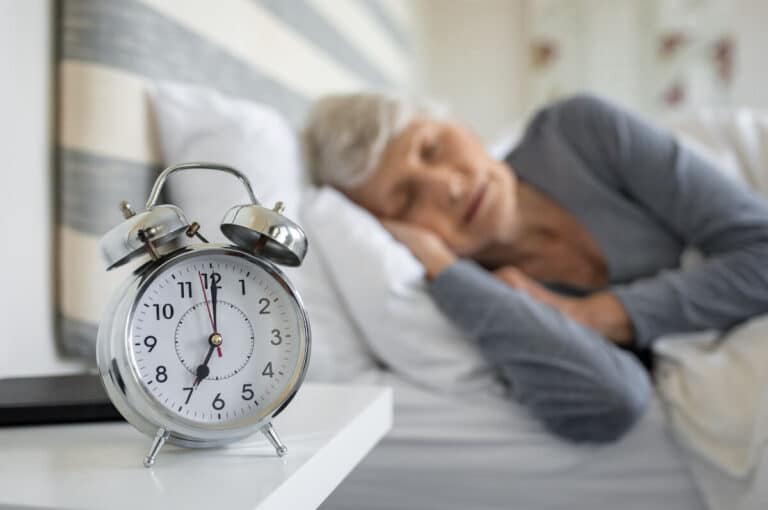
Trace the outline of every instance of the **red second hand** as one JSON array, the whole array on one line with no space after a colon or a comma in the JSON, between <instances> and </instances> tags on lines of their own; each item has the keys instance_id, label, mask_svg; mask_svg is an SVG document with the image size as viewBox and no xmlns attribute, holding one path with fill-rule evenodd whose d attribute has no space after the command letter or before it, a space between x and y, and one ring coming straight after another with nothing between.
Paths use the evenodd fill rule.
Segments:
<instances>
[{"instance_id":1,"label":"red second hand","mask_svg":"<svg viewBox=\"0 0 768 510\"><path fill-rule=\"evenodd\" d=\"M213 331L213 334L218 334L213 319L210 306L204 284L201 272L198 271L199 280L200 282L203 295L206 306L206 308ZM220 346L217 346L217 355L222 358L222 351Z\"/></svg>"}]
</instances>

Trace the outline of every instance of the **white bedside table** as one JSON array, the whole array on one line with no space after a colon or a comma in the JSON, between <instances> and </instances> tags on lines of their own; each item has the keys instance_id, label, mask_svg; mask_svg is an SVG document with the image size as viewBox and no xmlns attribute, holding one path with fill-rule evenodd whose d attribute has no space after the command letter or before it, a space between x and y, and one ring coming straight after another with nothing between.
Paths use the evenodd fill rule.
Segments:
<instances>
[{"instance_id":1,"label":"white bedside table","mask_svg":"<svg viewBox=\"0 0 768 510\"><path fill-rule=\"evenodd\" d=\"M300 390L295 400L275 421L275 426L288 448L287 456L280 459L260 433L224 449L190 450L166 446L151 469L144 468L141 463L151 440L125 423L117 423L0 428L0 505L70 509L118 509L147 510L155 509L216 510L265 509L293 510L316 508L385 434L392 425L392 391L388 388L369 386L357 387L306 383Z\"/></svg>"}]
</instances>

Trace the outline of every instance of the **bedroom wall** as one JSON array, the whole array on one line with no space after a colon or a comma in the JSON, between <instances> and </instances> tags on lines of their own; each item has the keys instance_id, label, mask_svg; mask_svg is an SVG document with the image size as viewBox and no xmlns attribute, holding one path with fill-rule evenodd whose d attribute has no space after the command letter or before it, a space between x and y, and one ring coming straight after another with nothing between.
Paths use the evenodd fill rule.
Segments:
<instances>
[{"instance_id":1,"label":"bedroom wall","mask_svg":"<svg viewBox=\"0 0 768 510\"><path fill-rule=\"evenodd\" d=\"M581 91L596 92L647 114L663 114L674 111L706 107L768 108L768 71L764 63L764 49L768 41L763 21L768 17L768 3L762 0L703 0L691 3L674 0L473 0L414 0L413 5L418 26L420 91L454 105L457 115L473 124L486 141L491 141L516 119L524 118L539 106L558 97Z\"/></svg>"},{"instance_id":2,"label":"bedroom wall","mask_svg":"<svg viewBox=\"0 0 768 510\"><path fill-rule=\"evenodd\" d=\"M738 7L735 11L734 29L737 39L736 65L737 73L735 77L733 90L741 105L768 110L768 68L765 64L765 49L768 45L768 33L765 29L765 22L768 18L768 3L764 0L738 0Z\"/></svg>"},{"instance_id":3,"label":"bedroom wall","mask_svg":"<svg viewBox=\"0 0 768 510\"><path fill-rule=\"evenodd\" d=\"M0 377L48 373L60 373L78 370L81 364L59 359L53 341L53 299L52 240L51 133L52 103L51 99L52 47L51 31L52 7L50 0L1 0L0 5L0 68L4 77L0 82L0 111L4 113L0 123L0 153L4 159L0 188L4 191L0 206L0 228L4 238L0 252L0 321L3 325L3 353L0 357Z\"/></svg>"},{"instance_id":4,"label":"bedroom wall","mask_svg":"<svg viewBox=\"0 0 768 510\"><path fill-rule=\"evenodd\" d=\"M415 85L418 92L450 105L453 113L459 118L470 123L485 140L489 141L508 129L525 111L522 99L527 83L524 70L525 60L525 2L520 0L446 1L438 0L412 0L416 52L415 59Z\"/></svg>"}]
</instances>

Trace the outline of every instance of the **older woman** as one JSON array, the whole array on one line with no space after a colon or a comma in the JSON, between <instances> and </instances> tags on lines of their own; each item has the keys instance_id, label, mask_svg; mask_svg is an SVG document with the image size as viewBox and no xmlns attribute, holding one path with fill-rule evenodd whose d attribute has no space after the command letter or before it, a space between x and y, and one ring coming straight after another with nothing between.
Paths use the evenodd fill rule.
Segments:
<instances>
[{"instance_id":1,"label":"older woman","mask_svg":"<svg viewBox=\"0 0 768 510\"><path fill-rule=\"evenodd\" d=\"M556 434L575 441L605 442L621 437L642 414L652 392L649 376L636 354L648 351L655 339L664 334L728 327L768 309L768 204L750 191L727 179L661 131L607 102L582 95L543 108L531 121L520 144L501 162L491 157L471 131L424 108L375 93L322 98L312 109L304 136L316 181L334 186L374 214L425 265L430 292L437 305L473 339L520 402ZM679 268L681 253L690 246L704 254L704 262L692 269Z\"/></svg>"}]
</instances>

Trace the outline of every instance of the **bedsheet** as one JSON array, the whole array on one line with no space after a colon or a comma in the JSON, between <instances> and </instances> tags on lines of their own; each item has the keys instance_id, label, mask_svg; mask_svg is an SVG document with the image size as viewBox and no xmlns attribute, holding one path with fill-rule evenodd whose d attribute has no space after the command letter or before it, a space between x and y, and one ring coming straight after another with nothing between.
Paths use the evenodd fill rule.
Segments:
<instances>
[{"instance_id":1,"label":"bedsheet","mask_svg":"<svg viewBox=\"0 0 768 510\"><path fill-rule=\"evenodd\" d=\"M578 446L561 441L547 433L518 406L495 395L477 402L447 396L414 386L389 373L379 371L365 374L364 381L393 386L395 394L395 423L392 431L322 505L323 510L372 509L565 509L571 510L605 508L637 509L664 508L683 510L704 509L681 455L681 451L668 433L659 401L654 401L645 416L630 433L617 443L605 446Z\"/></svg>"}]
</instances>

